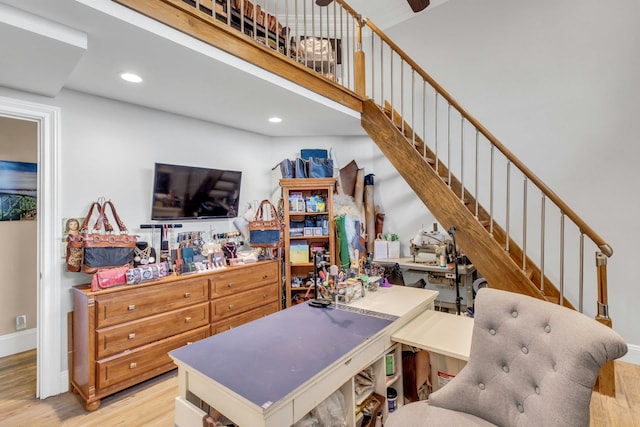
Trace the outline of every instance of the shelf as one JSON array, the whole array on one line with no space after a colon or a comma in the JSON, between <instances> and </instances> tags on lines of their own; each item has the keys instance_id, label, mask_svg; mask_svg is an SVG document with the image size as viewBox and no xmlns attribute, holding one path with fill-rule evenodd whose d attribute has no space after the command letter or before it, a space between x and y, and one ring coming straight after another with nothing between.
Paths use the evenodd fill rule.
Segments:
<instances>
[{"instance_id":1,"label":"shelf","mask_svg":"<svg viewBox=\"0 0 640 427\"><path fill-rule=\"evenodd\" d=\"M367 399L373 395L374 391L373 392L373 387L370 388L372 389L360 396L356 396L355 405L359 408ZM359 413L362 411L356 411Z\"/></svg>"},{"instance_id":2,"label":"shelf","mask_svg":"<svg viewBox=\"0 0 640 427\"><path fill-rule=\"evenodd\" d=\"M290 263L290 266L293 267L313 267L313 263L309 262L307 263Z\"/></svg>"},{"instance_id":3,"label":"shelf","mask_svg":"<svg viewBox=\"0 0 640 427\"><path fill-rule=\"evenodd\" d=\"M324 215L328 215L328 212L324 211L320 212L310 212L304 211L306 212L294 211L290 211L289 214L291 216L311 216Z\"/></svg>"},{"instance_id":4,"label":"shelf","mask_svg":"<svg viewBox=\"0 0 640 427\"><path fill-rule=\"evenodd\" d=\"M291 306L292 295L307 289L306 287L292 288L291 285L293 278L303 272L308 273L314 270L313 258L306 262L292 263L292 247L301 242L308 244L310 250L312 246L320 246L326 251L327 257L325 258L331 265L335 263L335 228L332 216L333 208L333 196L337 179L331 178L293 178L291 179L281 179L280 184L282 191L282 198L284 202L284 241L283 250L285 281L285 307ZM291 198L300 197L305 201L311 196L319 196L324 199L325 205L320 207L324 210L317 212L309 212L305 210L309 206L300 204L293 199L296 207L301 210L292 211L290 202ZM328 234L304 235L291 235L292 225L297 233L306 227L317 229L320 228ZM312 224L306 224L309 218L318 217ZM303 261L305 257L301 256L295 260ZM305 224L296 224L296 222L303 222L304 219ZM317 223L322 222L322 227Z\"/></svg>"},{"instance_id":5,"label":"shelf","mask_svg":"<svg viewBox=\"0 0 640 427\"><path fill-rule=\"evenodd\" d=\"M396 374L397 375L387 376L386 379L386 383L387 387L389 387L395 384L398 380L399 376Z\"/></svg>"},{"instance_id":6,"label":"shelf","mask_svg":"<svg viewBox=\"0 0 640 427\"><path fill-rule=\"evenodd\" d=\"M370 397L371 400L375 400L375 404L372 411L372 417L370 421L366 424L361 427L373 427L375 424L375 418L377 413L382 410L382 405L386 402L386 398L381 395L376 393L372 393ZM356 420L362 413L360 410L356 415Z\"/></svg>"}]
</instances>

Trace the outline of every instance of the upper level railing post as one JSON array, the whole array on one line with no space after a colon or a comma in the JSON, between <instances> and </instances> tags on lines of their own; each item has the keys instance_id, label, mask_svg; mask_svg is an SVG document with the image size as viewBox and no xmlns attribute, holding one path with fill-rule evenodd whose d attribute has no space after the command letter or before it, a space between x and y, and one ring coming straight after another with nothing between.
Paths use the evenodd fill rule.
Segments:
<instances>
[{"instance_id":1,"label":"upper level railing post","mask_svg":"<svg viewBox=\"0 0 640 427\"><path fill-rule=\"evenodd\" d=\"M355 92L362 97L366 97L366 85L365 54L362 48L362 29L365 23L361 16L357 16L357 20L358 24L356 36L356 50L354 54L354 70Z\"/></svg>"},{"instance_id":2,"label":"upper level railing post","mask_svg":"<svg viewBox=\"0 0 640 427\"><path fill-rule=\"evenodd\" d=\"M596 257L598 297L598 312L596 318L598 321L610 327L613 325L609 316L608 307L607 282L607 256L601 252L597 252Z\"/></svg>"},{"instance_id":3,"label":"upper level railing post","mask_svg":"<svg viewBox=\"0 0 640 427\"><path fill-rule=\"evenodd\" d=\"M611 328L612 322L608 312L607 279L607 274L606 270L607 264L607 256L601 252L597 252L596 256L598 296L598 312L596 316L597 321ZM604 365L601 369L594 389L600 393L607 396L616 396L615 377L615 368L614 361L610 361Z\"/></svg>"}]
</instances>

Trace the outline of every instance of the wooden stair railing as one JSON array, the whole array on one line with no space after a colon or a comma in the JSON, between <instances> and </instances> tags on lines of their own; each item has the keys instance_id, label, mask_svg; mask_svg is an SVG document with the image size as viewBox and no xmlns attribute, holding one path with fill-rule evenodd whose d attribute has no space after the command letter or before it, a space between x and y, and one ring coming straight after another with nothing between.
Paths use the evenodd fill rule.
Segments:
<instances>
[{"instance_id":1,"label":"wooden stair railing","mask_svg":"<svg viewBox=\"0 0 640 427\"><path fill-rule=\"evenodd\" d=\"M456 240L461 248L468 248L465 252L493 287L501 289L525 294L555 303L561 303L568 308L575 309L568 300L559 298L557 289L545 276L545 295L536 287L537 279L531 279L536 275L518 265L521 254L517 244L511 239L511 252L505 252L505 232L495 223L491 234L486 222L479 219L487 216L485 209L480 207L481 215L477 218L468 207L476 202L464 191L465 196L462 200L457 196L462 192L461 184L454 175L450 175L443 164L436 173L433 153L392 108L387 103L382 110L372 99L364 102L362 117L362 126L431 212L446 228L456 224ZM615 368L613 362L609 362L601 369L594 390L609 396L615 396ZM602 315L597 320L611 328L612 322L606 311L606 256L600 253L597 257L599 289L604 290L600 298L604 301ZM528 260L528 265L540 275L540 271L532 261ZM446 175L451 177L450 183L443 180Z\"/></svg>"},{"instance_id":2,"label":"wooden stair railing","mask_svg":"<svg viewBox=\"0 0 640 427\"><path fill-rule=\"evenodd\" d=\"M540 293L532 287L529 278L519 269L517 265L494 239L488 239L486 229L464 205L456 195L443 183L441 177L425 161L419 152L406 141L405 137L387 117L374 101L368 100L363 103L362 126L424 204L445 228L456 227L456 241L478 269L493 287L541 298Z\"/></svg>"},{"instance_id":3,"label":"wooden stair railing","mask_svg":"<svg viewBox=\"0 0 640 427\"><path fill-rule=\"evenodd\" d=\"M406 139L406 143L412 145L425 161L438 175L454 195L465 195L459 198L461 206L466 207L474 216L487 232L485 237L493 239L498 243L503 251L507 248L506 241L507 237L505 231L497 221L492 221L490 215L482 205L478 205L470 191L462 188L462 184L454 174L449 173L447 166L438 160L438 168L435 167L436 163L435 155L422 139L389 103L385 100L383 111L384 115L392 122L394 126ZM554 303L560 303L560 293L556 286L549 278L545 277L544 294L536 285L540 280L541 271L531 259L527 257L525 268L518 264L523 256L522 250L514 240L510 238L508 255L529 280L530 286L538 291L538 297ZM572 309L576 309L567 299L563 299L561 304ZM433 214L432 200L428 199L427 207ZM400 159L400 165L405 160ZM474 214L476 208L478 213ZM479 271L484 271L479 267Z\"/></svg>"},{"instance_id":4,"label":"wooden stair railing","mask_svg":"<svg viewBox=\"0 0 640 427\"><path fill-rule=\"evenodd\" d=\"M363 106L363 125L372 138L425 204L438 221L447 227L457 225L456 240L491 284L491 276L500 283L493 286L501 287L505 280L520 280L512 285L514 291L529 294L572 307L565 297L565 222L569 223L575 237L570 250L579 259L579 266L571 280L577 284L578 311L583 311L583 300L585 237L596 247L596 283L598 294L596 320L608 326L612 324L608 311L606 280L606 261L613 253L612 248L556 194L548 187L490 132L472 116L443 88L370 21L363 19L369 31L370 43L363 43L368 55L378 59L367 60L372 69L355 71L372 79L365 85L367 92L359 94L371 99ZM494 216L494 153L498 153L506 163L506 192L506 213L505 228L500 227ZM510 228L511 196L511 172L512 168L523 177L522 202L522 231L517 245ZM490 170L488 209L483 209L479 202L478 151L480 136L489 148L490 163L484 170ZM539 194L540 212L538 220L539 238L532 246L537 252L538 260L529 255L527 214L530 188ZM464 184L465 164L465 144L469 127L475 136L475 188L472 194ZM613 363L602 369L597 390L606 395L615 395ZM477 250L468 244L478 245L483 250L496 249L491 256L498 256L500 246L504 257L519 266L514 272L508 271L513 265L503 259L496 263L481 258L473 259ZM457 120L461 123L454 150L459 148L458 169L461 177L459 182L453 174L451 131L452 123ZM559 282L556 289L547 275L549 265L545 251L553 253L556 249L559 255L551 261L557 264L552 272ZM557 235L550 235L546 229L548 225L547 210L558 213L559 223ZM559 248L548 251L548 237L553 237ZM461 235L461 227L471 227L467 237ZM423 142L413 129L423 129ZM475 209L469 213L468 205L475 200ZM449 203L452 209L443 209L441 203ZM443 144L446 151L441 156L438 150ZM418 166L428 171L424 173L417 173ZM383 114L383 109L388 110L390 120ZM427 182L440 190L425 187ZM526 289L532 282L535 290ZM483 240L493 242L483 246ZM440 125L443 120L446 124L442 130ZM391 105L384 108L388 98ZM402 172L408 166L410 173ZM549 201L552 209L546 208Z\"/></svg>"}]
</instances>

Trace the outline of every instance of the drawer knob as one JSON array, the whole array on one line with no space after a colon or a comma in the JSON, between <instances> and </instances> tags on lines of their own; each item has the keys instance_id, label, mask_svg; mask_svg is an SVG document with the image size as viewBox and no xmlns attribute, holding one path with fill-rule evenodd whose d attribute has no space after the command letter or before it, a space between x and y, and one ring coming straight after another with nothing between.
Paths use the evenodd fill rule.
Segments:
<instances>
[{"instance_id":1,"label":"drawer knob","mask_svg":"<svg viewBox=\"0 0 640 427\"><path fill-rule=\"evenodd\" d=\"M129 369L133 369L137 367L137 363L135 362L131 362L129 367L131 368Z\"/></svg>"},{"instance_id":2,"label":"drawer knob","mask_svg":"<svg viewBox=\"0 0 640 427\"><path fill-rule=\"evenodd\" d=\"M191 293L189 292L185 292L184 295L185 298L189 298L191 295Z\"/></svg>"},{"instance_id":3,"label":"drawer knob","mask_svg":"<svg viewBox=\"0 0 640 427\"><path fill-rule=\"evenodd\" d=\"M269 277L266 273L263 277L263 279L267 279Z\"/></svg>"},{"instance_id":4,"label":"drawer knob","mask_svg":"<svg viewBox=\"0 0 640 427\"><path fill-rule=\"evenodd\" d=\"M230 310L234 308L234 304L229 304L229 310Z\"/></svg>"},{"instance_id":5,"label":"drawer knob","mask_svg":"<svg viewBox=\"0 0 640 427\"><path fill-rule=\"evenodd\" d=\"M269 295L266 293L264 294L263 295L263 299L267 299Z\"/></svg>"},{"instance_id":6,"label":"drawer knob","mask_svg":"<svg viewBox=\"0 0 640 427\"><path fill-rule=\"evenodd\" d=\"M185 322L187 323L191 321L192 319L193 318L189 316L185 318Z\"/></svg>"},{"instance_id":7,"label":"drawer knob","mask_svg":"<svg viewBox=\"0 0 640 427\"><path fill-rule=\"evenodd\" d=\"M229 289L230 288L234 286L234 283L233 282L229 282L228 285Z\"/></svg>"},{"instance_id":8,"label":"drawer knob","mask_svg":"<svg viewBox=\"0 0 640 427\"><path fill-rule=\"evenodd\" d=\"M131 333L128 335L128 339L130 339L130 340L135 338L136 334L135 333Z\"/></svg>"},{"instance_id":9,"label":"drawer knob","mask_svg":"<svg viewBox=\"0 0 640 427\"><path fill-rule=\"evenodd\" d=\"M133 305L129 305L128 308L129 311L135 310L136 307L135 304L131 304Z\"/></svg>"}]
</instances>

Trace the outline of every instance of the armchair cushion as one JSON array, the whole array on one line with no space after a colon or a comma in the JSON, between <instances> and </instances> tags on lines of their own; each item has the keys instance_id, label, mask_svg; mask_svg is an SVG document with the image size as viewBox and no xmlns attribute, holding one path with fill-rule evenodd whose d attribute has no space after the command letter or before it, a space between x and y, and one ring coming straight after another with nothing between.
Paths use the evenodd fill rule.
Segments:
<instances>
[{"instance_id":1,"label":"armchair cushion","mask_svg":"<svg viewBox=\"0 0 640 427\"><path fill-rule=\"evenodd\" d=\"M417 401L400 408L390 415L389 422L384 426L407 427L421 427L428 426L439 427L437 426L448 427L460 426L469 427L495 427L495 425L481 418L464 412L460 412L435 406L430 405L428 401Z\"/></svg>"}]
</instances>

